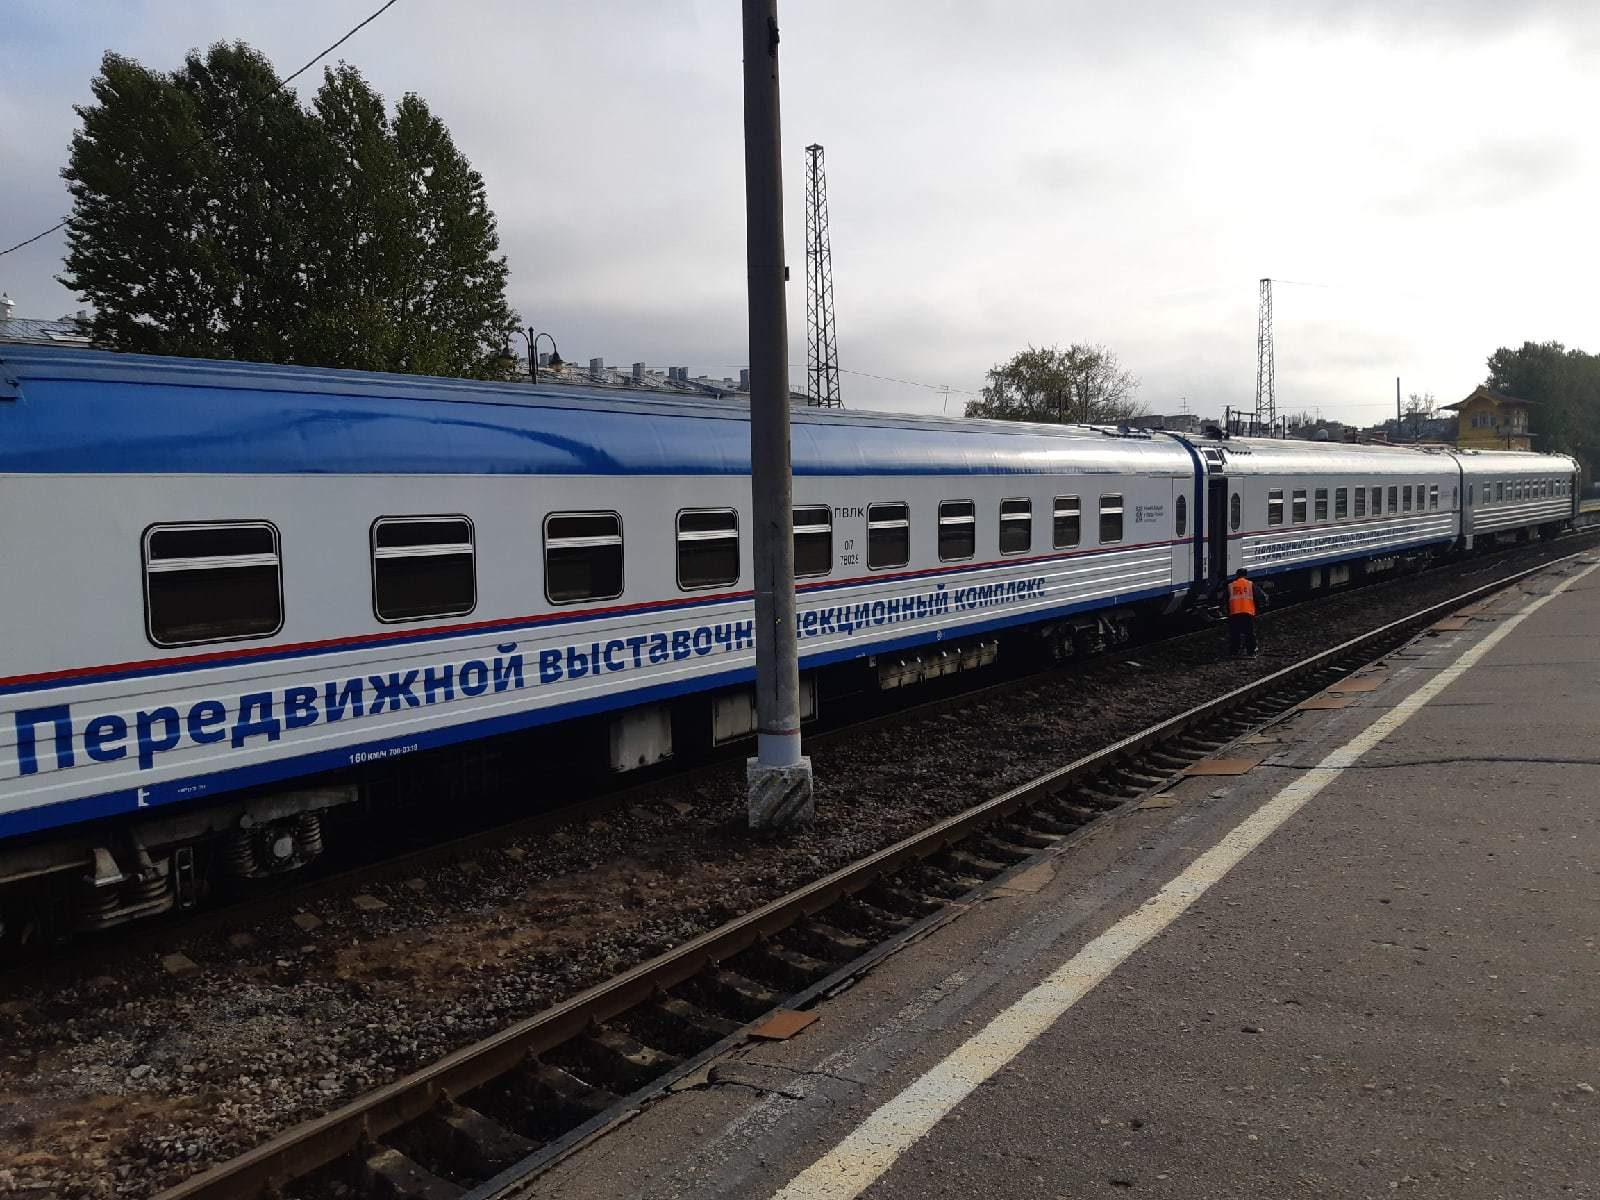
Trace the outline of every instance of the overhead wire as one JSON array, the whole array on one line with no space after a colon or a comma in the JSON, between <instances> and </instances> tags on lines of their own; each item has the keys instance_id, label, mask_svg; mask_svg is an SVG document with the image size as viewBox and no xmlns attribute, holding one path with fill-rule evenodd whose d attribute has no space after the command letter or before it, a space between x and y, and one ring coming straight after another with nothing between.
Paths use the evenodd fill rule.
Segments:
<instances>
[{"instance_id":1,"label":"overhead wire","mask_svg":"<svg viewBox=\"0 0 1600 1200\"><path fill-rule=\"evenodd\" d=\"M297 78L341 46L362 29L374 21L399 0L386 0L383 4L351 28L333 43L315 55L294 72L278 80L273 87L242 109L229 128L236 127L247 112L279 93ZM22 241L0 250L1 257L26 247L64 228L70 218L65 217L54 225ZM179 164L208 141L203 133L180 152L159 165L156 169L164 171ZM111 194L117 199L126 194L133 188L132 184Z\"/></svg>"}]
</instances>

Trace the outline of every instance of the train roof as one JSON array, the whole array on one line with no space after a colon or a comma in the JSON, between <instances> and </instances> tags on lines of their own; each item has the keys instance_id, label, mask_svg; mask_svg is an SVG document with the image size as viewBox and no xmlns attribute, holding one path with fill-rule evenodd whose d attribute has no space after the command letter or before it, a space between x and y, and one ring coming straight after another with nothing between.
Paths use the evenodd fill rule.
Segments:
<instances>
[{"instance_id":1,"label":"train roof","mask_svg":"<svg viewBox=\"0 0 1600 1200\"><path fill-rule=\"evenodd\" d=\"M1471 474L1499 473L1548 474L1551 470L1577 467L1569 456L1515 451L1459 449L1447 446L1412 446L1256 438L1228 438L1224 439L1189 439L1205 458L1220 455L1225 471L1235 475L1315 473L1341 473L1406 476L1438 474L1456 475L1459 463Z\"/></svg>"},{"instance_id":2,"label":"train roof","mask_svg":"<svg viewBox=\"0 0 1600 1200\"><path fill-rule=\"evenodd\" d=\"M487 474L749 474L749 405L745 400L668 396L653 392L466 380L30 346L0 346L0 473ZM792 437L796 475L1100 473L1118 471L1181 477L1193 471L1191 452L1174 437L1092 428L818 409L794 409Z\"/></svg>"},{"instance_id":3,"label":"train roof","mask_svg":"<svg viewBox=\"0 0 1600 1200\"><path fill-rule=\"evenodd\" d=\"M1195 440L1194 444L1207 459L1220 453L1226 472L1237 475L1272 474L1316 474L1339 473L1407 476L1457 473L1451 454L1441 449L1285 439L1231 437L1224 439Z\"/></svg>"}]
</instances>

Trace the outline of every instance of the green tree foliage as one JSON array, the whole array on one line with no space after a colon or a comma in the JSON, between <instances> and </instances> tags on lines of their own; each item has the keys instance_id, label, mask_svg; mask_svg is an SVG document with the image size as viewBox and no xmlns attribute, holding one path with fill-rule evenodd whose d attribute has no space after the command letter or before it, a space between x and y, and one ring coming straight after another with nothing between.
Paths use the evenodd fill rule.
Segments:
<instances>
[{"instance_id":1,"label":"green tree foliage","mask_svg":"<svg viewBox=\"0 0 1600 1200\"><path fill-rule=\"evenodd\" d=\"M498 354L518 321L505 300L507 269L483 183L423 101L408 94L390 115L381 97L347 64L330 69L308 108L278 84L270 63L256 51L238 42L189 55L180 71L161 74L114 53L105 56L64 173L74 198L63 282L95 306L92 335L98 344L131 351L477 377L503 373Z\"/></svg>"},{"instance_id":2,"label":"green tree foliage","mask_svg":"<svg viewBox=\"0 0 1600 1200\"><path fill-rule=\"evenodd\" d=\"M1074 344L1064 349L1057 347L1029 347L1006 362L990 368L981 399L967 403L966 416L1054 423L1094 423L1119 422L1142 414L1145 408L1134 399L1138 381L1122 367L1115 354L1102 346Z\"/></svg>"},{"instance_id":3,"label":"green tree foliage","mask_svg":"<svg viewBox=\"0 0 1600 1200\"><path fill-rule=\"evenodd\" d=\"M1591 468L1600 458L1600 357L1553 342L1526 342L1518 349L1502 347L1488 357L1487 386L1533 403L1530 415L1535 449L1571 453L1583 459Z\"/></svg>"}]
</instances>

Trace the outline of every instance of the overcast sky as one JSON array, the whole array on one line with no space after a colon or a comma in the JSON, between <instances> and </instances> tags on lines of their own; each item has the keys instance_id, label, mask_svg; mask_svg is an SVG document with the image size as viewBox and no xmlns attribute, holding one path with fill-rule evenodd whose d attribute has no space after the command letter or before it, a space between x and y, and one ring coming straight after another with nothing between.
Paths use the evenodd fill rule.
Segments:
<instances>
[{"instance_id":1,"label":"overcast sky","mask_svg":"<svg viewBox=\"0 0 1600 1200\"><path fill-rule=\"evenodd\" d=\"M1598 350L1600 3L1526 0L1297 0L1068 3L1064 0L785 0L780 7L793 378L804 381L804 145L826 145L841 367L933 387L843 375L847 406L928 411L956 410L992 365L1031 343L1104 342L1138 378L1149 410L1215 412L1253 399L1258 277L1286 280L1275 288L1279 408L1369 423L1393 411L1394 378L1449 403L1471 391L1496 346L1546 338ZM555 334L564 356L732 374L746 359L739 4L720 1L403 0L339 51L391 101L412 90L427 100L485 179L511 269L510 300L528 322ZM108 48L170 70L190 47L243 38L289 73L377 6L377 0L8 0L0 19L0 246L57 221L69 203L58 172L102 53ZM0 285L24 316L59 316L78 303L55 279L64 246L58 234L0 260Z\"/></svg>"}]
</instances>

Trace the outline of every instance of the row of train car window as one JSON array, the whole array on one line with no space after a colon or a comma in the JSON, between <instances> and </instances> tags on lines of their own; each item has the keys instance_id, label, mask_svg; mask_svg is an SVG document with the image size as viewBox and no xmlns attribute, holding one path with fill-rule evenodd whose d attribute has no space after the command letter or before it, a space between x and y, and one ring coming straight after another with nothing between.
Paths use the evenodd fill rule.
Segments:
<instances>
[{"instance_id":1,"label":"row of train car window","mask_svg":"<svg viewBox=\"0 0 1600 1200\"><path fill-rule=\"evenodd\" d=\"M174 646L273 636L284 624L278 530L265 520L155 525L144 536L144 570L147 634L155 645ZM467 615L477 607L475 541L472 521L461 514L379 518L371 528L372 609L380 621L391 623ZM623 592L623 537L621 516L615 512L551 513L544 521L545 590L552 605L616 599ZM678 585L684 591L735 585L740 575L738 512L730 507L680 510L676 524ZM867 566L874 571L907 566L910 558L910 506L902 501L867 505ZM821 505L794 508L794 559L797 578L827 576L834 566L832 509ZM938 551L941 562L975 557L977 508L972 500L942 501L938 514ZM1015 497L1000 502L999 551L1007 556L1027 553L1033 545L1033 500ZM1078 546L1082 539L1080 497L1063 495L1053 502L1052 545L1058 549ZM1123 537L1123 496L1110 493L1098 496L1098 544L1117 544ZM1176 502L1177 535L1186 533L1187 504L1181 495Z\"/></svg>"},{"instance_id":2,"label":"row of train car window","mask_svg":"<svg viewBox=\"0 0 1600 1200\"><path fill-rule=\"evenodd\" d=\"M1364 518L1370 513L1377 517L1385 513L1385 487L1350 487L1332 489L1332 519ZM1568 484L1563 480L1519 480L1484 483L1481 504L1565 495ZM1440 487L1436 484L1388 485L1387 490L1387 511L1391 514L1404 512L1437 510L1440 506ZM1309 518L1312 522L1326 522L1329 518L1329 488L1292 489L1288 524L1302 524L1308 521L1308 493L1312 507ZM1285 489L1277 488L1268 491L1267 525L1276 526L1285 524ZM1242 523L1242 505L1240 495L1234 492L1230 500L1230 526L1236 532ZM1469 482L1467 497L1468 506L1476 504L1476 485ZM1452 488L1452 506L1457 491Z\"/></svg>"}]
</instances>

